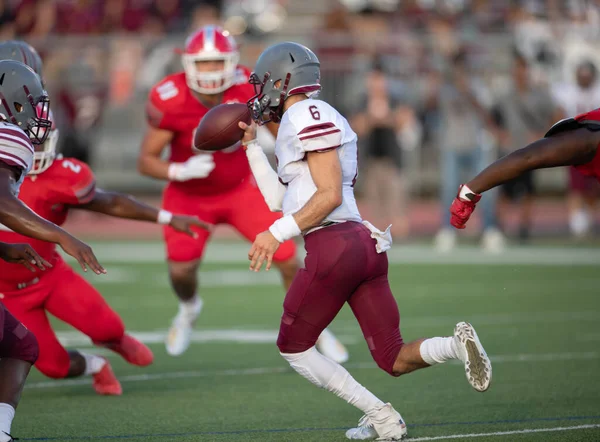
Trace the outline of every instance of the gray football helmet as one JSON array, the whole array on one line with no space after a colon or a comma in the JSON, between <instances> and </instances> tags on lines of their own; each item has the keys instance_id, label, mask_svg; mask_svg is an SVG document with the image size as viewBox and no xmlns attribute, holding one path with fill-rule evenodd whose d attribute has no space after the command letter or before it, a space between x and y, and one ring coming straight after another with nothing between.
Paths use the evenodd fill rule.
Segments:
<instances>
[{"instance_id":1,"label":"gray football helmet","mask_svg":"<svg viewBox=\"0 0 600 442\"><path fill-rule=\"evenodd\" d=\"M292 42L283 42L271 46L264 50L258 59L254 71L251 75L249 81L255 87L255 95L248 102L252 117L258 124L264 124L270 121L279 122L283 114L283 106L286 99L291 95L315 93L321 90L320 79L320 63L316 55L308 48L300 44Z\"/></svg>"},{"instance_id":2,"label":"gray football helmet","mask_svg":"<svg viewBox=\"0 0 600 442\"><path fill-rule=\"evenodd\" d=\"M43 65L41 57L33 47L24 41L14 40L0 42L0 60L14 60L23 63L31 68L42 78L42 71Z\"/></svg>"},{"instance_id":3,"label":"gray football helmet","mask_svg":"<svg viewBox=\"0 0 600 442\"><path fill-rule=\"evenodd\" d=\"M27 133L34 144L43 144L51 129L51 122L48 118L49 114L49 100L47 92L43 88L40 77L29 67L20 62L12 60L0 60L0 119L18 126Z\"/></svg>"}]
</instances>

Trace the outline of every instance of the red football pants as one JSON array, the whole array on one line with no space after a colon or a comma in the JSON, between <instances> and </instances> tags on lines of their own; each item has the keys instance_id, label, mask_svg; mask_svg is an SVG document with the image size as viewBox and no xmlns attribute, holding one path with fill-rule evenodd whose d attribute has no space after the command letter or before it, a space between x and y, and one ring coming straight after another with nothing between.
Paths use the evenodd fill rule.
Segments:
<instances>
[{"instance_id":1,"label":"red football pants","mask_svg":"<svg viewBox=\"0 0 600 442\"><path fill-rule=\"evenodd\" d=\"M388 262L386 253L377 254L375 240L370 237L370 231L360 223L347 222L311 232L305 238L306 255L304 268L299 270L284 300L284 309L277 344L282 353L297 353L305 351L314 346L319 336L335 317L347 301L360 325L372 355L378 366L393 375L393 365L403 343L399 327L400 319L398 307L388 282Z\"/></svg>"},{"instance_id":2,"label":"red football pants","mask_svg":"<svg viewBox=\"0 0 600 442\"><path fill-rule=\"evenodd\" d=\"M70 268L63 260L59 259L51 270L47 270L38 282L22 289L3 293L5 306L37 337L39 345L39 356L35 365L44 375L54 378L64 378L68 374L70 359L67 351L58 340L51 326L46 311L90 337L92 341L100 343L119 341L124 336L124 326L122 320L110 307L98 291L84 279Z\"/></svg>"},{"instance_id":3,"label":"red football pants","mask_svg":"<svg viewBox=\"0 0 600 442\"><path fill-rule=\"evenodd\" d=\"M196 195L182 192L178 187L168 185L164 191L162 207L166 210L179 214L197 216L203 221L213 224L228 224L232 226L249 241L253 242L258 234L267 230L276 221L281 218L282 214L270 211L253 178L249 177L237 187L227 192L215 195ZM198 234L196 238L175 230L169 226L165 226L164 231L168 260L175 262L187 262L201 259L206 245L211 234L203 229L194 229ZM289 240L281 244L274 256L274 262L285 262L296 256L296 247L293 241Z\"/></svg>"}]
</instances>

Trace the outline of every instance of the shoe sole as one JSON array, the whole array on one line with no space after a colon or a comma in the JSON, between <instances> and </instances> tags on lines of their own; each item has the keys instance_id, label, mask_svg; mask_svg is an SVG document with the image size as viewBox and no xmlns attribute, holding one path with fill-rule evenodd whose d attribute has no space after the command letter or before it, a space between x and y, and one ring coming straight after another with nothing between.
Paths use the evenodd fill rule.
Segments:
<instances>
[{"instance_id":1,"label":"shoe sole","mask_svg":"<svg viewBox=\"0 0 600 442\"><path fill-rule=\"evenodd\" d=\"M456 325L455 331L455 335L465 347L466 351L465 371L467 379L474 389L480 392L484 392L489 388L492 377L492 365L473 327L470 323L462 322Z\"/></svg>"}]
</instances>

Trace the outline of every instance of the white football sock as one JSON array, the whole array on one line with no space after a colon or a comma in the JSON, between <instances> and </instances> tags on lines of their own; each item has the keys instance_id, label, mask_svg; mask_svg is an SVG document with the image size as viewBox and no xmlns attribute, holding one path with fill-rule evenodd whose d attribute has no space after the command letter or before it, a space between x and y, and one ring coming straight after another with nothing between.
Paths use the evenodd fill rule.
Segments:
<instances>
[{"instance_id":1,"label":"white football sock","mask_svg":"<svg viewBox=\"0 0 600 442\"><path fill-rule=\"evenodd\" d=\"M105 359L99 356L87 354L82 352L79 353L84 357L86 365L84 375L91 375L99 373L107 362Z\"/></svg>"},{"instance_id":2,"label":"white football sock","mask_svg":"<svg viewBox=\"0 0 600 442\"><path fill-rule=\"evenodd\" d=\"M10 440L2 432L9 434L11 430L12 421L13 421L15 413L15 409L11 405L4 403L0 403L0 441L5 440L3 439Z\"/></svg>"},{"instance_id":3,"label":"white football sock","mask_svg":"<svg viewBox=\"0 0 600 442\"><path fill-rule=\"evenodd\" d=\"M201 298L196 294L188 300L184 301L180 300L179 307L180 312L186 315L191 316L195 316L201 307L203 302Z\"/></svg>"},{"instance_id":4,"label":"white football sock","mask_svg":"<svg viewBox=\"0 0 600 442\"><path fill-rule=\"evenodd\" d=\"M345 368L320 354L314 346L302 353L285 354L280 353L290 364L292 368L315 385L321 388L324 388L358 408L367 414L372 411L381 407L385 404L354 379Z\"/></svg>"},{"instance_id":5,"label":"white football sock","mask_svg":"<svg viewBox=\"0 0 600 442\"><path fill-rule=\"evenodd\" d=\"M422 358L427 364L432 365L439 363L443 363L449 360L459 359L458 353L454 337L433 337L435 338L430 338L423 341L420 346L420 353Z\"/></svg>"}]
</instances>

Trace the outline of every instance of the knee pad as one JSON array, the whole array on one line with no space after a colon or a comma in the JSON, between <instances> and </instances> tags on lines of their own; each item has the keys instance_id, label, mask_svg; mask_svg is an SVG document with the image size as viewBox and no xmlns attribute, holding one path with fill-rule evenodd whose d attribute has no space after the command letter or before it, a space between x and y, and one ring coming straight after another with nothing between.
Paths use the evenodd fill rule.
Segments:
<instances>
[{"instance_id":1,"label":"knee pad","mask_svg":"<svg viewBox=\"0 0 600 442\"><path fill-rule=\"evenodd\" d=\"M286 360L295 371L315 385L320 388L324 388L326 385L319 372L320 358L325 358L319 354L315 347L312 347L305 351L294 353L286 353L280 352L281 356ZM331 362L327 360L326 362Z\"/></svg>"},{"instance_id":2,"label":"knee pad","mask_svg":"<svg viewBox=\"0 0 600 442\"><path fill-rule=\"evenodd\" d=\"M5 357L22 360L30 363L33 365L37 361L39 354L39 348L37 340L33 333L28 330L22 325L20 324L24 331L23 333L19 333L20 330L15 330L14 338L10 338L11 344ZM5 342L7 338L5 335Z\"/></svg>"}]
</instances>

